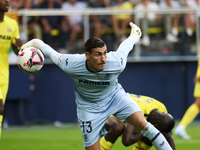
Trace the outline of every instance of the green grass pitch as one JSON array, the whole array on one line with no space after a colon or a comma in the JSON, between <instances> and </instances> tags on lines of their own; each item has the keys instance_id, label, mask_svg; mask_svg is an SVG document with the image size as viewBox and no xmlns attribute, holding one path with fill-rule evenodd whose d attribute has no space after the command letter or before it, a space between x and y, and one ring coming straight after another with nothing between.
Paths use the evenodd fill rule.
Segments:
<instances>
[{"instance_id":1,"label":"green grass pitch","mask_svg":"<svg viewBox=\"0 0 200 150\"><path fill-rule=\"evenodd\" d=\"M0 142L0 150L84 150L83 146L82 148L82 143L81 132L77 124L63 124L59 127L56 127L52 125L48 124L49 125L34 125L14 127L11 127L7 129L3 129L2 132L2 138ZM175 136L174 137L175 142L177 150L199 150L200 148L200 122L198 121L194 121L187 129L188 134L193 138L190 140L183 140ZM115 144L112 149L115 150L132 150L132 146L126 147L124 147L121 143L121 138L119 138ZM152 148L152 150L155 150L155 148Z\"/></svg>"}]
</instances>

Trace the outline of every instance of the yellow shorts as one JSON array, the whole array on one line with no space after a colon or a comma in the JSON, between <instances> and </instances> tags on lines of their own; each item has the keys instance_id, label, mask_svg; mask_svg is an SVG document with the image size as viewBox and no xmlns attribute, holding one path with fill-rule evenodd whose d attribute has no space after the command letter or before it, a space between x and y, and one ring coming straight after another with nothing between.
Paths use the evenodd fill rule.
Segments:
<instances>
[{"instance_id":1,"label":"yellow shorts","mask_svg":"<svg viewBox=\"0 0 200 150\"><path fill-rule=\"evenodd\" d=\"M194 93L194 97L200 97L200 82L199 82L195 84Z\"/></svg>"},{"instance_id":2,"label":"yellow shorts","mask_svg":"<svg viewBox=\"0 0 200 150\"><path fill-rule=\"evenodd\" d=\"M8 90L8 84L2 84L4 85L0 86L0 99L3 99L3 104L5 104L5 102Z\"/></svg>"},{"instance_id":3,"label":"yellow shorts","mask_svg":"<svg viewBox=\"0 0 200 150\"><path fill-rule=\"evenodd\" d=\"M138 141L134 146L132 150L150 150L151 146L150 146L146 144L141 141Z\"/></svg>"}]
</instances>

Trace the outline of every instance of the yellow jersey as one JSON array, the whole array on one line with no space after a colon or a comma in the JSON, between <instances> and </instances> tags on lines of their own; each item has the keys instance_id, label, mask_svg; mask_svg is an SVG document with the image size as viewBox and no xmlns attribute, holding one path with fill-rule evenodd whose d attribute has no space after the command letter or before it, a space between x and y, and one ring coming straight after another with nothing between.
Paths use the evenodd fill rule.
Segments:
<instances>
[{"instance_id":1,"label":"yellow jersey","mask_svg":"<svg viewBox=\"0 0 200 150\"><path fill-rule=\"evenodd\" d=\"M168 113L168 112L164 104L153 98L146 96L131 94L130 93L131 98L135 101L143 112L143 114L145 118L146 119L147 119L149 115L152 111L156 109L160 112L164 113Z\"/></svg>"},{"instance_id":2,"label":"yellow jersey","mask_svg":"<svg viewBox=\"0 0 200 150\"><path fill-rule=\"evenodd\" d=\"M123 2L121 6L117 6L117 5L112 7L113 10L132 10L133 8L131 3L127 1L128 2ZM116 16L119 18L117 19L121 19L121 20L129 18L131 15L127 14L121 14Z\"/></svg>"},{"instance_id":3,"label":"yellow jersey","mask_svg":"<svg viewBox=\"0 0 200 150\"><path fill-rule=\"evenodd\" d=\"M17 22L14 20L5 15L4 18L5 19L1 22L0 23L0 84L8 84L9 76L9 66L8 59L10 46L15 43L15 38L19 38L19 31Z\"/></svg>"}]
</instances>

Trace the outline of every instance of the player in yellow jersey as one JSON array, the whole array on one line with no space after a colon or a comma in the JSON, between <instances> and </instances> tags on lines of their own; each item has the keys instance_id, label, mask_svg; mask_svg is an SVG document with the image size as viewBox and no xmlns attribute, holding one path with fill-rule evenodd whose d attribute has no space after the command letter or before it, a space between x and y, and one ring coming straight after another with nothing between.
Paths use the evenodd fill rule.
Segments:
<instances>
[{"instance_id":1,"label":"player in yellow jersey","mask_svg":"<svg viewBox=\"0 0 200 150\"><path fill-rule=\"evenodd\" d=\"M17 54L18 54L19 49L22 45L23 43L21 39L19 38L19 34L18 25L16 21L12 19L5 15L5 12L7 12L9 8L10 4L10 1L8 0L0 0L0 138L1 136L1 127L3 118L4 106L8 89L9 79L9 67L8 58L10 46L12 46L12 48L16 55Z\"/></svg>"},{"instance_id":2,"label":"player in yellow jersey","mask_svg":"<svg viewBox=\"0 0 200 150\"><path fill-rule=\"evenodd\" d=\"M190 139L190 137L187 133L185 129L186 129L186 128L196 117L199 113L200 107L200 59L199 57L198 64L196 75L194 78L195 87L194 90L194 94L195 102L188 108L179 124L178 125L175 129L174 131L175 135L176 135L183 139Z\"/></svg>"},{"instance_id":3,"label":"player in yellow jersey","mask_svg":"<svg viewBox=\"0 0 200 150\"><path fill-rule=\"evenodd\" d=\"M101 144L101 150L110 150L115 142L118 138L120 136L122 136L122 142L125 146L129 146L133 144L135 144L132 150L149 150L152 146L151 141L150 141L146 138L142 136L142 134L138 132L136 128L128 123L122 123L120 120L113 116L109 117L105 125L106 130L108 131L107 134L102 137L100 142ZM175 146L171 130L172 130L175 124L175 120L173 118L168 112L164 104L150 97L132 94L130 94L131 98L136 102L143 112L143 114L146 120L150 122L163 134L169 143L173 150L175 150Z\"/></svg>"}]
</instances>

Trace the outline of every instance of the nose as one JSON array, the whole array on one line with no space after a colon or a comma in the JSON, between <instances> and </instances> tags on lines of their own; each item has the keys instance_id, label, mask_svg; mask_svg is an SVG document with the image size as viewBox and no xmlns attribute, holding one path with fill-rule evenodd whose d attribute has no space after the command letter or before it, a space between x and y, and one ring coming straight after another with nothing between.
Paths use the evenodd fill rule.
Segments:
<instances>
[{"instance_id":1,"label":"nose","mask_svg":"<svg viewBox=\"0 0 200 150\"><path fill-rule=\"evenodd\" d=\"M102 55L102 61L106 62L105 61L106 59L106 55Z\"/></svg>"}]
</instances>

